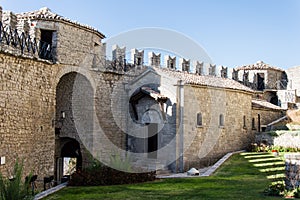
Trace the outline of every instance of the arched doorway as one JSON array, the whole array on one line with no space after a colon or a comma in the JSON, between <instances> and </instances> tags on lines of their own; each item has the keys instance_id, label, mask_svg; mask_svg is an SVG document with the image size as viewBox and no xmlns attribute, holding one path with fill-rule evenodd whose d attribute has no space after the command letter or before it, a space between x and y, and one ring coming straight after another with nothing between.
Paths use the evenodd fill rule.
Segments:
<instances>
[{"instance_id":1,"label":"arched doorway","mask_svg":"<svg viewBox=\"0 0 300 200\"><path fill-rule=\"evenodd\" d=\"M79 142L74 139L70 138L60 138L60 146L59 144L60 155L56 160L56 166L57 164L56 171L56 175L58 182L62 182L64 178L65 177L69 176L72 172L83 169L82 168L82 157L81 150Z\"/></svg>"},{"instance_id":2,"label":"arched doorway","mask_svg":"<svg viewBox=\"0 0 300 200\"><path fill-rule=\"evenodd\" d=\"M75 170L83 168L89 163L90 156L89 152L93 147L94 115L94 90L92 85L86 76L76 72L69 72L61 77L56 88L56 114L54 123L55 129L55 178L58 183L60 183L64 175L66 174L64 168L70 160L74 162L74 166Z\"/></svg>"},{"instance_id":3,"label":"arched doorway","mask_svg":"<svg viewBox=\"0 0 300 200\"><path fill-rule=\"evenodd\" d=\"M67 142L62 146L61 153L61 157L66 158L76 158L76 166L75 164L76 169L81 169L82 167L82 157L80 149L80 143L75 140L70 138L68 142Z\"/></svg>"}]
</instances>

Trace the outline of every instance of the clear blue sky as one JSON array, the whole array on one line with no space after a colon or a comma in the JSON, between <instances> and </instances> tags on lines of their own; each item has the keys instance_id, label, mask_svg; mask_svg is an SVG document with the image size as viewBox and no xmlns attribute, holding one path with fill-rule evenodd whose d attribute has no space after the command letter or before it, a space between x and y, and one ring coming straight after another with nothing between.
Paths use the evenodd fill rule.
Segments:
<instances>
[{"instance_id":1,"label":"clear blue sky","mask_svg":"<svg viewBox=\"0 0 300 200\"><path fill-rule=\"evenodd\" d=\"M170 29L180 32L190 37L202 46L207 52L215 64L233 67L245 64L250 64L260 60L275 66L283 68L288 68L300 65L300 1L296 0L189 0L182 1L176 0L88 0L81 1L69 0L0 0L3 10L10 10L16 13L34 10L37 10L42 7L49 7L52 11L76 21L93 26L102 32L108 38L128 30L145 27L158 27Z\"/></svg>"}]
</instances>

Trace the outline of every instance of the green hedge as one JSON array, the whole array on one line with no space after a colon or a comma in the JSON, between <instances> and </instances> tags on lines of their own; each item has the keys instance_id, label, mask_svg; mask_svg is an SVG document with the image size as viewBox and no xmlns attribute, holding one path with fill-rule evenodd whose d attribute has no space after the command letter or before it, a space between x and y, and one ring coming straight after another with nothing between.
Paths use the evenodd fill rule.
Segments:
<instances>
[{"instance_id":1,"label":"green hedge","mask_svg":"<svg viewBox=\"0 0 300 200\"><path fill-rule=\"evenodd\" d=\"M72 186L90 186L109 185L128 184L144 182L156 180L155 179L156 172L132 173L124 172L113 169L106 166L100 166L97 168L95 168L83 171L78 171L72 174L70 178L69 185Z\"/></svg>"}]
</instances>

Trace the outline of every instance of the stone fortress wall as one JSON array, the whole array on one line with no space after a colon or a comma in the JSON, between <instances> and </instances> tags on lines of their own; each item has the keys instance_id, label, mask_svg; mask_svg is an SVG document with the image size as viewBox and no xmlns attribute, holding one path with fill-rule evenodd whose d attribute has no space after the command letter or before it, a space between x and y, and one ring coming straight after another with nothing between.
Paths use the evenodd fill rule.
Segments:
<instances>
[{"instance_id":1,"label":"stone fortress wall","mask_svg":"<svg viewBox=\"0 0 300 200\"><path fill-rule=\"evenodd\" d=\"M83 144L76 134L69 130L75 130L70 124L71 116L70 108L65 109L65 105L71 106L69 99L72 95L71 73L88 75L85 71L78 73L79 68L90 69L96 53L102 55L103 45L100 40L105 37L99 32L89 27L64 20L46 8L33 12L18 14L6 11L2 12L1 8L0 16L2 17L1 32L2 41L1 46L1 60L0 64L1 76L1 124L0 171L10 177L14 164L17 159L24 162L24 175L28 175L31 171L38 176L40 186L44 177L58 174L59 169L56 162L61 155L60 151L65 142L59 138L67 137L78 139L83 155L87 155ZM63 110L65 114L64 125L62 125L61 114ZM51 55L46 57L41 50ZM47 41L46 48L41 47Z\"/></svg>"},{"instance_id":2,"label":"stone fortress wall","mask_svg":"<svg viewBox=\"0 0 300 200\"><path fill-rule=\"evenodd\" d=\"M15 15L10 12L2 12L2 22L7 31L16 27L19 35L27 32L26 39L29 35L32 42L35 37L37 51L22 49L20 44L1 42L0 65L1 78L0 87L0 128L0 171L5 174L7 169L11 169L17 158L24 161L25 175L32 171L39 176L39 180L46 176L54 175L58 181L62 176L61 157L73 156L82 160L81 167L89 166L92 155L108 162L115 153L115 147L133 152L147 151L149 142L131 137L125 133L147 135L149 128L148 124L156 124L160 131L157 149L171 144L156 157L158 161L169 163L179 156L178 160L170 164L171 170L177 171L206 162L211 158L216 158L228 152L244 148L255 135L251 128L251 100L253 91L239 85L235 89L227 77L240 77L235 73L229 73L227 68L210 65L206 68L203 62L179 58L179 66L177 67L176 57L166 56L162 67L160 54L150 52L148 57L150 66L144 66L144 51L135 49L131 51L131 63L126 61L126 48L114 47L112 60L105 60L105 46L102 42L104 35L93 28L73 22L53 13L47 7L37 11ZM139 97L139 91L144 85L158 91L160 95L168 97L168 101L163 103L165 107L161 108L162 104L150 95ZM212 82L220 82L218 86L203 85L201 81L210 77ZM185 77L202 80L198 83L187 82L181 84ZM197 124L197 113L201 113L203 123ZM142 163L139 156L135 160L140 166L149 164L148 162ZM75 149L71 152L65 151L69 145ZM137 118L135 118L133 109L134 105L137 110ZM223 125L219 125L221 113L223 117ZM82 122L79 127L75 125L78 121ZM149 117L154 113L161 113L153 117ZM113 149L109 143L115 144ZM160 160L168 156L168 160ZM265 113L262 117L269 116ZM7 35L13 36L13 32Z\"/></svg>"},{"instance_id":3,"label":"stone fortress wall","mask_svg":"<svg viewBox=\"0 0 300 200\"><path fill-rule=\"evenodd\" d=\"M52 125L52 121L55 115L55 75L60 67L48 63L31 59L19 57L12 55L1 53L0 60L1 84L0 82L1 102L0 108L1 112L1 132L0 136L1 138L0 149L1 163L0 168L1 172L7 174L7 168L11 172L17 157L20 161L24 161L25 170L24 173L28 175L31 170L36 174L44 176L53 174L54 170L54 150L55 140L54 129Z\"/></svg>"},{"instance_id":4,"label":"stone fortress wall","mask_svg":"<svg viewBox=\"0 0 300 200\"><path fill-rule=\"evenodd\" d=\"M249 92L231 89L224 89L190 85L190 86L185 87L185 94L184 105L185 103L184 118L185 122L183 132L185 139L184 145L189 145L184 155L185 170L186 169L197 166L212 164L227 152L233 152L242 149L247 149L248 146L254 138L254 134L251 128L251 104L252 94ZM201 114L202 120L201 124L197 124L197 114ZM223 123L221 119L219 119L223 117ZM188 144L191 140L192 144Z\"/></svg>"}]
</instances>

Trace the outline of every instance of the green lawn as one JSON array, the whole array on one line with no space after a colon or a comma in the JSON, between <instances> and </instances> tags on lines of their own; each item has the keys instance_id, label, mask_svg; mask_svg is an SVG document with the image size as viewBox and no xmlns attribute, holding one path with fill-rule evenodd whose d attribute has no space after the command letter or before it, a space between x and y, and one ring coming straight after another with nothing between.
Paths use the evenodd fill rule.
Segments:
<instances>
[{"instance_id":1,"label":"green lawn","mask_svg":"<svg viewBox=\"0 0 300 200\"><path fill-rule=\"evenodd\" d=\"M264 189L273 181L282 177L284 172L283 161L267 153L241 153L233 156L221 166L213 176L208 177L188 178L166 179L148 183L128 185L105 186L93 187L68 187L46 198L48 200L60 199L63 200L74 200L119 199L129 199L136 200L141 199L143 200L150 199L154 200L159 199L214 199L224 200L222 199L239 199L237 200L246 199L252 200L267 199L281 199L278 197L270 197L263 194Z\"/></svg>"}]
</instances>

